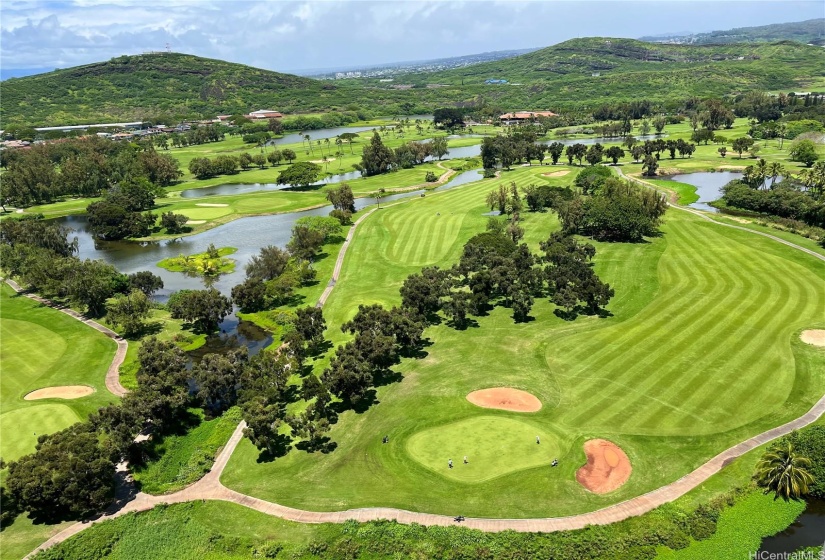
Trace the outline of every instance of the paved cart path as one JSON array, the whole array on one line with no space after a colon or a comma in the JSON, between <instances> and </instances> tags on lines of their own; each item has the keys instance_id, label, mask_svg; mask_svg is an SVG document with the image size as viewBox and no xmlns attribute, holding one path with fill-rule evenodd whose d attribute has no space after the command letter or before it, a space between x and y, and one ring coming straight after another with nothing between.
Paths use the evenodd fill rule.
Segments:
<instances>
[{"instance_id":1,"label":"paved cart path","mask_svg":"<svg viewBox=\"0 0 825 560\"><path fill-rule=\"evenodd\" d=\"M349 520L363 522L385 519L406 523L447 526L457 524L452 516L422 513L392 508L362 508L331 512L316 512L291 508L240 493L225 487L220 481L220 477L236 447L242 438L246 422L241 422L219 454L210 472L201 479L183 490L167 495L157 496L134 492L125 465L121 465L119 496L111 510L98 518L71 525L42 544L26 558L67 539L95 523L115 518L130 512L146 511L160 504L170 504L201 500L221 500L235 503L266 514L301 523L339 523ZM812 423L825 414L825 395L807 413L787 423L752 437L723 451L680 479L642 495L592 512L562 517L518 519L466 518L460 525L488 532L510 530L521 532L548 532L580 529L590 525L610 524L643 514L680 497L703 483L733 460L758 447ZM377 209L371 209L355 222L339 252L332 278L317 304L321 308L331 293L338 279L345 255L358 225ZM699 211L676 205L672 207L698 215L720 226L730 227L766 237L825 261L825 256L775 236L741 227L716 221ZM77 317L102 332L116 334L97 323ZM650 184L635 178L630 179L653 189Z\"/></svg>"}]
</instances>

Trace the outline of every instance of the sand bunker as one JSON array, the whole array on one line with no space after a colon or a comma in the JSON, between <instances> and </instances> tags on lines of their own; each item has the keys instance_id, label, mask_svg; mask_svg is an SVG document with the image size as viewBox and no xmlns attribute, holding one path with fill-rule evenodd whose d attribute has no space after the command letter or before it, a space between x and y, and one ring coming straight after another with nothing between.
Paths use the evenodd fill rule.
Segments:
<instances>
[{"instance_id":1,"label":"sand bunker","mask_svg":"<svg viewBox=\"0 0 825 560\"><path fill-rule=\"evenodd\" d=\"M570 171L568 170L561 170L557 171L548 173L544 173L541 175L548 177L559 177L564 176L570 173Z\"/></svg>"},{"instance_id":2,"label":"sand bunker","mask_svg":"<svg viewBox=\"0 0 825 560\"><path fill-rule=\"evenodd\" d=\"M520 390L503 387L501 388L493 388L475 391L468 394L466 398L473 404L481 407L520 412L535 412L541 409L542 405L538 398L531 394Z\"/></svg>"},{"instance_id":3,"label":"sand bunker","mask_svg":"<svg viewBox=\"0 0 825 560\"><path fill-rule=\"evenodd\" d=\"M579 469L576 474L577 481L590 491L599 494L608 493L621 487L628 479L632 471L631 465L627 456L620 447L610 441L599 439L585 441L584 448L587 459L587 463Z\"/></svg>"},{"instance_id":4,"label":"sand bunker","mask_svg":"<svg viewBox=\"0 0 825 560\"><path fill-rule=\"evenodd\" d=\"M196 206L205 207L228 207L228 204L214 203L196 203Z\"/></svg>"},{"instance_id":5,"label":"sand bunker","mask_svg":"<svg viewBox=\"0 0 825 560\"><path fill-rule=\"evenodd\" d=\"M206 223L206 220L189 220L185 223L188 225L197 225Z\"/></svg>"},{"instance_id":6,"label":"sand bunker","mask_svg":"<svg viewBox=\"0 0 825 560\"><path fill-rule=\"evenodd\" d=\"M96 391L90 386L76 385L78 386L64 386L48 387L36 390L29 393L24 396L24 400L35 400L51 398L68 399L75 399L90 395Z\"/></svg>"},{"instance_id":7,"label":"sand bunker","mask_svg":"<svg viewBox=\"0 0 825 560\"><path fill-rule=\"evenodd\" d=\"M806 330L802 332L800 337L802 341L808 344L821 347L825 347L825 330L821 329L815 330Z\"/></svg>"},{"instance_id":8,"label":"sand bunker","mask_svg":"<svg viewBox=\"0 0 825 560\"><path fill-rule=\"evenodd\" d=\"M744 170L746 166L740 165L721 165L720 164L719 169L740 170Z\"/></svg>"}]
</instances>

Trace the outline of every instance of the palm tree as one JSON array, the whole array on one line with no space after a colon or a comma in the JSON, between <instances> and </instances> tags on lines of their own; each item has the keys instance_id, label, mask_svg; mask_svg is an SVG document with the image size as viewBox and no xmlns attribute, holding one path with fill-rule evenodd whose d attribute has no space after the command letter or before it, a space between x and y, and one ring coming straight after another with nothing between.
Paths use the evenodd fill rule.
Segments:
<instances>
[{"instance_id":1,"label":"palm tree","mask_svg":"<svg viewBox=\"0 0 825 560\"><path fill-rule=\"evenodd\" d=\"M807 493L809 485L813 483L813 476L805 469L811 466L810 459L797 455L789 441L768 451L757 464L755 476L758 486L763 487L765 495L771 492L775 493L774 499L781 497L786 501L792 499L796 500Z\"/></svg>"},{"instance_id":2,"label":"palm tree","mask_svg":"<svg viewBox=\"0 0 825 560\"><path fill-rule=\"evenodd\" d=\"M324 141L324 143L326 146L328 154L330 154L330 140L329 138L325 138Z\"/></svg>"},{"instance_id":3,"label":"palm tree","mask_svg":"<svg viewBox=\"0 0 825 560\"><path fill-rule=\"evenodd\" d=\"M312 152L312 143L311 138L309 134L305 134L303 138L307 141L308 145L309 143L310 152Z\"/></svg>"},{"instance_id":4,"label":"palm tree","mask_svg":"<svg viewBox=\"0 0 825 560\"><path fill-rule=\"evenodd\" d=\"M771 178L771 182L769 188L773 189L775 183L777 178L786 174L786 170L782 164L778 162L771 162L767 167L767 175Z\"/></svg>"}]
</instances>

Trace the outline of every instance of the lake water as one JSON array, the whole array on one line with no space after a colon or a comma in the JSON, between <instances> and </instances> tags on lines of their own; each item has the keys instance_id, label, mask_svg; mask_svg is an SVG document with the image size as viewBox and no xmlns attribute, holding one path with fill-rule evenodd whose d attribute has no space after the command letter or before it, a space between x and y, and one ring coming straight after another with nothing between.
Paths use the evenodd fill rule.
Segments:
<instances>
[{"instance_id":1,"label":"lake water","mask_svg":"<svg viewBox=\"0 0 825 560\"><path fill-rule=\"evenodd\" d=\"M668 179L692 185L696 187L696 194L699 196L699 200L689 205L690 207L711 212L718 212L718 210L707 203L720 199L722 195L722 187L733 180L742 178L743 174L739 172L695 172L697 173L681 174L668 177Z\"/></svg>"},{"instance_id":2,"label":"lake water","mask_svg":"<svg viewBox=\"0 0 825 560\"><path fill-rule=\"evenodd\" d=\"M763 540L760 550L766 553L780 554L784 552L791 553L803 547L825 547L825 500L809 500L804 512L794 522L790 527L776 535Z\"/></svg>"},{"instance_id":3,"label":"lake water","mask_svg":"<svg viewBox=\"0 0 825 560\"><path fill-rule=\"evenodd\" d=\"M263 247L269 245L284 247L290 238L293 225L299 218L307 216L327 216L333 206L325 206L316 209L272 215L241 218L195 235L157 242L109 241L95 240L89 231L87 218L81 215L64 217L57 220L75 231L70 235L77 237L79 242L78 257L82 259L99 259L111 264L126 274L148 269L164 280L164 289L158 293L158 299L164 301L171 292L183 289L203 289L204 279L165 270L155 266L158 261L183 254L203 253L211 242L217 247L232 246L239 250L230 257L237 261L234 273L222 275L213 281L212 285L224 294L229 294L233 286L242 282L245 276L244 266ZM481 171L473 170L457 174L448 182L428 192L440 191L482 179ZM420 195L428 191L422 189L385 196L381 200L382 204ZM374 198L363 197L355 200L356 209L360 210L377 202Z\"/></svg>"}]
</instances>

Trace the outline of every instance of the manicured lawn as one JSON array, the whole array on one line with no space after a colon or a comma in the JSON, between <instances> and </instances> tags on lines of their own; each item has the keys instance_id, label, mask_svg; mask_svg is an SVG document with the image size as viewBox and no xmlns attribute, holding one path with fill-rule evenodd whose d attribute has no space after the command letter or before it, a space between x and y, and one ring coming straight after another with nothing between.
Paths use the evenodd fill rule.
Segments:
<instances>
[{"instance_id":1,"label":"manicured lawn","mask_svg":"<svg viewBox=\"0 0 825 560\"><path fill-rule=\"evenodd\" d=\"M105 388L105 375L116 348L114 341L80 322L58 311L41 305L25 297L16 295L9 286L3 283L0 292L0 314L2 375L0 381L2 414L0 418L0 456L7 461L33 451L38 436L65 428L102 406L116 399ZM88 385L96 390L92 395L73 400L49 399L27 401L22 398L35 389L63 385Z\"/></svg>"},{"instance_id":2,"label":"manicured lawn","mask_svg":"<svg viewBox=\"0 0 825 560\"><path fill-rule=\"evenodd\" d=\"M295 507L328 510L382 505L438 513L502 517L561 515L587 511L626 499L675 480L726 447L805 412L825 388L825 354L798 341L800 330L824 325L823 263L769 240L709 223L674 209L667 214L662 236L641 244L597 244L596 269L616 290L607 318L581 317L571 322L557 318L547 300L537 300L529 323L513 324L510 310L498 308L465 332L440 325L426 331L432 343L422 360L405 360L396 368L404 380L377 389L378 403L363 414L343 413L330 435L339 448L327 455L295 451L270 463L258 463L255 447L243 440L230 462L222 481L234 489ZM496 185L541 183L549 167L517 168L497 180L488 180L381 209L359 226L337 285L324 311L330 328L326 334L339 344L347 339L338 326L353 316L359 303L399 304L398 289L406 276L426 265L448 266L457 261L464 241L485 228L485 194ZM568 443L560 447L559 469L529 468L474 483L471 492L447 475L434 477L431 463L442 471L451 457L456 464L466 453L449 448L450 457L414 458L412 448L432 430L491 414L466 402L466 393L492 384L518 386L536 395L545 406L528 421ZM621 446L633 462L633 473L627 485L606 496L590 495L575 482L574 473L585 460L581 444L592 437L608 438ZM522 213L527 241L533 248L558 227L555 215ZM572 181L572 175L552 179L555 184ZM524 419L516 413L501 413L501 417ZM542 488L542 500L535 499L536 488ZM380 441L388 433L390 444Z\"/></svg>"},{"instance_id":3,"label":"manicured lawn","mask_svg":"<svg viewBox=\"0 0 825 560\"><path fill-rule=\"evenodd\" d=\"M420 431L407 440L407 451L414 460L441 476L460 482L482 482L520 470L543 466L549 469L549 463L560 454L561 443L557 437L546 432L544 427L535 426L526 421L503 416L478 416ZM449 458L453 460L453 469L448 466ZM462 461L465 456L469 459L467 465ZM540 436L540 443L536 443L536 436Z\"/></svg>"}]
</instances>

